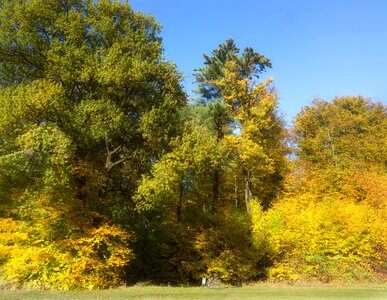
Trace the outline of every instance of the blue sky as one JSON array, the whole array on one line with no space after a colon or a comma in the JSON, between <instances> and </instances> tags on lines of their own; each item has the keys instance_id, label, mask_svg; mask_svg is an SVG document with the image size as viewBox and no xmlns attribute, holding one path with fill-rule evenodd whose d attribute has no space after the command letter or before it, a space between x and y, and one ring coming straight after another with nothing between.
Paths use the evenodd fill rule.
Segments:
<instances>
[{"instance_id":1,"label":"blue sky","mask_svg":"<svg viewBox=\"0 0 387 300\"><path fill-rule=\"evenodd\" d=\"M274 67L267 72L262 77L274 77L274 83L280 96L280 109L289 123L302 107L310 103L315 98L330 100L335 96L360 95L371 98L375 101L387 103L387 0L232 0L128 0L135 10L154 15L157 21L163 25L162 35L166 58L175 62L186 78L184 83L187 93L191 95L194 88L192 73L194 69L203 65L203 53L209 53L229 37L234 38L239 49L250 46L270 59Z\"/></svg>"}]
</instances>

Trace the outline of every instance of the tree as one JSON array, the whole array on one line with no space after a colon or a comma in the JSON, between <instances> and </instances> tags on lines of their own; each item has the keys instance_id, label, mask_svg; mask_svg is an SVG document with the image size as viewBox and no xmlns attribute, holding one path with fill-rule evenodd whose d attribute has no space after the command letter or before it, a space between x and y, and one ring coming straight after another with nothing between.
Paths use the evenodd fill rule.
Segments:
<instances>
[{"instance_id":1,"label":"tree","mask_svg":"<svg viewBox=\"0 0 387 300\"><path fill-rule=\"evenodd\" d=\"M223 133L217 135L229 140L231 148L235 150L239 148L234 157L243 171L246 209L250 212L249 202L252 197L252 189L251 168L256 168L260 175L261 180L256 180L255 185L260 191L262 204L267 208L274 196L274 186L279 186L282 179L283 167L284 163L283 158L287 150L283 141L284 137L283 123L277 115L277 100L273 91L269 91L269 83L259 84L256 81L266 68L271 67L270 61L265 57L249 47L244 49L243 53L239 55L240 50L236 46L234 40L230 39L213 51L212 56L204 55L205 61L205 67L197 69L196 78L199 85L198 93L208 102L215 101L221 101L225 105L228 116L228 124L234 126L235 133L227 136ZM217 185L219 170L214 170L213 182L214 192L218 189ZM238 198L237 185L235 185L236 203ZM264 184L265 188L258 188ZM265 184L272 180L271 184Z\"/></svg>"},{"instance_id":2,"label":"tree","mask_svg":"<svg viewBox=\"0 0 387 300\"><path fill-rule=\"evenodd\" d=\"M360 168L374 165L384 166L386 161L386 148L385 139L387 127L386 126L386 109L384 105L361 97L338 97L329 102L317 99L310 106L306 106L296 117L293 132L295 140L298 146L298 155L301 160L307 161L316 166L322 168L329 166L333 166L338 169L346 169L352 167Z\"/></svg>"},{"instance_id":3,"label":"tree","mask_svg":"<svg viewBox=\"0 0 387 300\"><path fill-rule=\"evenodd\" d=\"M213 50L212 57L204 53L205 66L197 69L195 74L196 80L199 86L197 93L199 94L207 101L214 99L220 99L222 95L220 88L215 83L222 78L223 78L225 69L226 62L233 60L238 67L240 72L239 75L244 79L260 78L258 77L268 67L272 66L268 58L256 52L250 47L245 48L241 56L239 56L240 49L236 47L234 40L230 38L224 44L220 44L217 49Z\"/></svg>"},{"instance_id":4,"label":"tree","mask_svg":"<svg viewBox=\"0 0 387 300\"><path fill-rule=\"evenodd\" d=\"M244 49L243 53L239 55L240 50L236 46L233 40L229 39L212 52L212 56L204 55L205 61L205 66L198 69L195 75L199 86L197 91L207 103L222 101L226 108L227 113L219 114L223 116L223 121L217 120L217 123L233 125L236 131L242 131L241 127L250 122L250 129L254 128L254 122L257 120L249 120L251 111L250 106L254 100L258 103L262 93L262 87L260 92L255 91L256 95L252 95L251 90L255 86L254 79L258 79L260 75L267 67L271 67L270 61L265 57L249 47ZM280 120L276 116L275 108L277 103L275 99L271 108L264 108L270 112L273 123L267 127L267 137L277 131L276 137L271 141L277 140L274 145L280 149L284 149L284 144L278 141L283 138L283 126ZM251 188L250 171L244 170L245 184L245 199L247 211L250 211L248 202L249 203L251 196ZM219 194L219 177L220 171L218 167L213 170L213 198ZM225 134L222 127L218 127L216 134L219 140L224 138ZM264 204L267 208L273 195L267 197L268 193L263 198ZM244 148L249 148L252 154L254 151L251 144ZM244 110L245 116L241 118L240 110ZM238 92L246 93L244 95L238 94ZM283 155L284 151L278 155ZM235 197L237 202L237 194ZM237 192L237 185L235 189Z\"/></svg>"},{"instance_id":5,"label":"tree","mask_svg":"<svg viewBox=\"0 0 387 300\"><path fill-rule=\"evenodd\" d=\"M34 238L41 236L45 245L58 245L66 239L82 240L101 228L104 237L110 238L106 231L110 228L112 236L121 235L123 243L129 243L124 231L113 226L117 224L130 231L136 215L131 199L137 188L139 180L163 154L169 150L169 143L178 132L178 111L185 103L185 95L180 85L180 76L173 64L163 60L162 41L158 35L160 27L153 18L134 11L127 2L104 0L99 1L81 0L2 0L0 4L0 177L1 202L9 209L6 215L24 221L26 229L30 224ZM131 256L123 255L123 261ZM104 227L108 222L112 227Z\"/></svg>"},{"instance_id":6,"label":"tree","mask_svg":"<svg viewBox=\"0 0 387 300\"><path fill-rule=\"evenodd\" d=\"M245 202L248 213L251 214L250 205L250 201L252 197L252 192L253 178L256 177L258 185L263 185L265 180L259 180L273 174L282 176L281 172L285 163L284 156L287 150L284 141L285 134L283 124L277 113L277 98L274 92L269 89L270 79L262 83L256 84L249 79L243 79L239 66L232 62L227 62L225 68L224 77L217 83L221 90L223 95L223 100L229 109L230 113L236 121L240 131L239 135L231 135L227 137L231 148L234 149L235 156L235 160L241 169L244 178L245 188ZM267 210L271 199L266 199L264 190L271 190L270 186L265 185L265 187L261 192L261 202Z\"/></svg>"},{"instance_id":7,"label":"tree","mask_svg":"<svg viewBox=\"0 0 387 300\"><path fill-rule=\"evenodd\" d=\"M274 266L267 271L270 279L277 280L307 280L327 282L334 280L364 280L373 281L383 280L385 272L386 235L384 230L385 216L387 212L386 199L387 192L386 163L386 112L385 105L360 97L338 97L329 102L322 100L315 100L312 104L305 107L296 117L293 129L296 154L292 161L285 191L269 211L265 212L255 209L253 215L254 237L260 242L267 242L273 251Z\"/></svg>"},{"instance_id":8,"label":"tree","mask_svg":"<svg viewBox=\"0 0 387 300\"><path fill-rule=\"evenodd\" d=\"M362 97L339 97L330 102L323 100L315 100L311 105L304 108L297 116L293 128L293 139L296 145L297 168L293 169L294 179L292 185L298 189L311 189L322 194L333 191L341 191L348 181L356 180L359 176L363 177L385 176L385 151L386 117L385 106L381 104Z\"/></svg>"},{"instance_id":9,"label":"tree","mask_svg":"<svg viewBox=\"0 0 387 300\"><path fill-rule=\"evenodd\" d=\"M182 136L175 139L172 151L164 155L161 160L154 164L151 174L143 177L135 198L138 209L146 215L149 223L147 230L148 234L141 237L142 251L149 254L141 259L140 265L147 270L146 278L155 280L157 282L173 282L177 283L192 280L199 280L205 267L201 261L201 255L198 251L194 250L196 237L202 230L215 222L213 211L215 205L211 200L211 180L213 167L223 165L227 159L226 150L223 143L218 143L216 137L208 127L200 123L201 113L197 111L197 118L191 116L183 123L184 127ZM200 107L188 107L189 112L195 114L196 109L201 110ZM159 272L154 272L155 268Z\"/></svg>"}]
</instances>

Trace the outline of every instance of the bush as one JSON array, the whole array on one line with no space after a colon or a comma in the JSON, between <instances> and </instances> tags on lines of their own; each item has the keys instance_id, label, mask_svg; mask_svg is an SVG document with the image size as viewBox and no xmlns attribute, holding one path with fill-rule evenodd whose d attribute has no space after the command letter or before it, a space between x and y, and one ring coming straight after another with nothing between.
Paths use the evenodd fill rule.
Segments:
<instances>
[{"instance_id":1,"label":"bush","mask_svg":"<svg viewBox=\"0 0 387 300\"><path fill-rule=\"evenodd\" d=\"M17 234L12 238L8 240L3 231L0 240L0 254L3 263L1 267L4 278L20 286L31 286L36 288L79 289L106 288L117 286L124 283L124 268L133 257L132 251L128 247L128 242L131 237L127 232L116 226L103 225L97 229L93 229L83 237L60 241L48 244L43 241L29 239L26 234L17 241Z\"/></svg>"},{"instance_id":2,"label":"bush","mask_svg":"<svg viewBox=\"0 0 387 300\"><path fill-rule=\"evenodd\" d=\"M382 275L384 246L386 242L383 217L379 212L368 204L363 202L359 203L339 197L326 197L321 199L312 194L306 193L302 195L287 197L278 202L272 209L265 213L255 206L253 222L255 240L262 239L262 232L268 241L273 252L274 265L270 268L268 275L271 280L284 280L288 281L309 280L327 282L333 280L343 280L347 281L362 280L373 280Z\"/></svg>"},{"instance_id":3,"label":"bush","mask_svg":"<svg viewBox=\"0 0 387 300\"><path fill-rule=\"evenodd\" d=\"M253 243L251 239L250 221L247 215L237 213L233 213L219 218L216 226L204 230L197 236L195 247L201 254L206 273L201 276L215 275L220 278L223 282L234 285L264 277L266 276L266 267L268 263L268 248L262 244L258 245Z\"/></svg>"}]
</instances>

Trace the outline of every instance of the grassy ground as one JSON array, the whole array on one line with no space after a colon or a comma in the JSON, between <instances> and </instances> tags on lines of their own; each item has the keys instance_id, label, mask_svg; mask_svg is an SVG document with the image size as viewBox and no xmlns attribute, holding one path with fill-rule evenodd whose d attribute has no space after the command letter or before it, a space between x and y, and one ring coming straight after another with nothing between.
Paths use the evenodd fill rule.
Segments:
<instances>
[{"instance_id":1,"label":"grassy ground","mask_svg":"<svg viewBox=\"0 0 387 300\"><path fill-rule=\"evenodd\" d=\"M55 299L68 300L72 299L77 300L89 300L144 299L148 300L165 299L182 299L186 300L193 299L263 299L267 300L282 299L310 299L314 300L323 299L387 299L387 286L375 286L315 287L296 287L274 286L256 286L253 287L214 289L190 287L189 288L177 287L135 287L98 291L73 292L43 291L27 291L25 290L13 291L6 290L0 291L0 299L3 300Z\"/></svg>"}]
</instances>

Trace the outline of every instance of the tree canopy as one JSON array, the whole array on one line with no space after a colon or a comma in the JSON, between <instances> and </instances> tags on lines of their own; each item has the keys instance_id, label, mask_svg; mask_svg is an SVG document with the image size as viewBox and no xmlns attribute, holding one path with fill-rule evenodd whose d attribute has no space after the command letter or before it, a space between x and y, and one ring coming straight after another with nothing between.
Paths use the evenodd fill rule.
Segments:
<instances>
[{"instance_id":1,"label":"tree canopy","mask_svg":"<svg viewBox=\"0 0 387 300\"><path fill-rule=\"evenodd\" d=\"M97 0L0 0L0 286L71 289L106 288L143 281L166 284L198 284L203 277L216 276L225 284L235 285L258 280L287 281L307 281L354 280L375 282L384 278L386 234L384 226L386 211L386 106L362 97L338 97L331 101L315 100L297 115L292 127L288 130L278 109L279 98L272 79L263 77L266 69L273 67L269 59L250 47L240 50L231 38L204 56L203 65L195 70L198 101L189 101L181 83L183 78L174 63L165 60L159 25L153 17L133 10L127 1Z\"/></svg>"},{"instance_id":2,"label":"tree canopy","mask_svg":"<svg viewBox=\"0 0 387 300\"><path fill-rule=\"evenodd\" d=\"M385 107L380 103L374 103L370 100L362 97L342 97L334 99L332 102L321 100L315 100L311 106L307 106L298 114L295 122L294 133L295 140L299 148L298 152L301 158L319 166L334 165L341 168L356 167L365 167L378 164L383 166L386 162L386 123L387 117Z\"/></svg>"},{"instance_id":3,"label":"tree canopy","mask_svg":"<svg viewBox=\"0 0 387 300\"><path fill-rule=\"evenodd\" d=\"M74 276L84 276L89 271L94 279L76 282L73 277L63 281L63 286L82 285L102 286L119 283L123 276L119 276L109 284L108 277L128 263L131 252L128 237L136 214L134 210L122 217L120 211L134 205L131 199L137 188L139 178L168 149L171 138L177 134L178 110L187 101L180 85L181 78L173 63L163 61L162 40L158 35L160 27L153 18L133 11L127 2L73 0L32 1L2 1L0 12L0 112L0 179L1 191L2 215L24 222L20 229L39 252L50 253L48 246L59 247L55 254L46 254L59 264L66 264L70 273L76 260L87 254L82 247L88 243L89 247L95 247L92 236L99 232L104 235L98 243L103 243L95 255L95 266L90 270L85 266L74 272ZM110 268L96 261L109 259L117 254L117 263ZM68 258L61 257L62 251L74 254ZM109 244L104 238L120 241ZM120 254L120 244L125 246ZM19 280L21 275L12 274ZM16 253L9 254L16 259Z\"/></svg>"}]
</instances>

